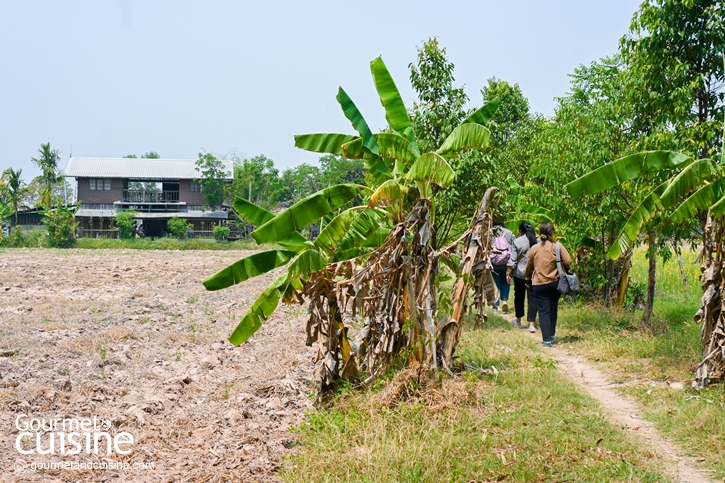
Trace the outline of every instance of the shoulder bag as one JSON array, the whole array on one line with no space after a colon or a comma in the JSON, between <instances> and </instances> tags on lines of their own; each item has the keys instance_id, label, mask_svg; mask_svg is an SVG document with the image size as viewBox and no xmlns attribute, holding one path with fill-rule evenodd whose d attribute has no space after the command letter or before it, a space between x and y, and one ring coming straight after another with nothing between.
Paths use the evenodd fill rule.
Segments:
<instances>
[{"instance_id":1,"label":"shoulder bag","mask_svg":"<svg viewBox=\"0 0 725 483\"><path fill-rule=\"evenodd\" d=\"M555 243L556 259L556 263L559 275L559 279L557 287L558 292L565 295L570 295L574 294L580 290L580 285L577 276L572 272L563 272L561 261L560 246L559 242Z\"/></svg>"}]
</instances>

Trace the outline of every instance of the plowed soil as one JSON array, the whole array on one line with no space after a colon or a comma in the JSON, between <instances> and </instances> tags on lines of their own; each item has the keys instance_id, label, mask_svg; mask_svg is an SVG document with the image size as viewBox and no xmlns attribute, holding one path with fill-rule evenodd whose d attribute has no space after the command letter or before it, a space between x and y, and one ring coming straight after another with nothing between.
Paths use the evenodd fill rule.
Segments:
<instances>
[{"instance_id":1,"label":"plowed soil","mask_svg":"<svg viewBox=\"0 0 725 483\"><path fill-rule=\"evenodd\" d=\"M223 291L206 292L200 281L251 252L237 251L197 251L41 250L17 249L0 251L0 459L3 469L0 480L41 482L64 481L278 481L276 474L284 456L294 449L291 428L301 422L305 411L313 405L310 399L313 349L304 346L303 308L282 306L247 343L235 348L226 339L253 301L279 274L278 270ZM106 454L103 450L97 455L21 455L16 448L16 418L23 413L28 419L93 418L112 422L110 433L130 432L135 440L131 455ZM33 463L90 462L153 464L153 469L32 469ZM24 450L34 449L37 442L25 437L20 443Z\"/></svg>"}]
</instances>

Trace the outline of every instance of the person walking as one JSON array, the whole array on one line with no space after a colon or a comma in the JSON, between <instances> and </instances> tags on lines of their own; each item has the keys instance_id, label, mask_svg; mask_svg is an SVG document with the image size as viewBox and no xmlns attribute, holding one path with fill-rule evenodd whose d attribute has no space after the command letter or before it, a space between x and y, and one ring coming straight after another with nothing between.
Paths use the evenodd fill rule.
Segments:
<instances>
[{"instance_id":1,"label":"person walking","mask_svg":"<svg viewBox=\"0 0 725 483\"><path fill-rule=\"evenodd\" d=\"M491 261L493 268L492 274L500 295L500 302L502 313L508 313L508 299L510 291L510 284L507 280L507 269L511 254L511 247L515 238L512 232L506 228L502 221L495 221L493 225L493 236L491 256ZM499 304L499 300L493 308L496 309Z\"/></svg>"},{"instance_id":2,"label":"person walking","mask_svg":"<svg viewBox=\"0 0 725 483\"><path fill-rule=\"evenodd\" d=\"M546 222L539 226L540 243L530 248L525 274L535 296L544 346L551 347L555 342L555 338L558 313L558 303L561 295L557 290L559 276L557 265L557 248L563 268L567 272L571 264L571 258L565 247L558 242L553 241L555 230L553 224Z\"/></svg>"},{"instance_id":3,"label":"person walking","mask_svg":"<svg viewBox=\"0 0 725 483\"><path fill-rule=\"evenodd\" d=\"M535 323L537 311L536 299L533 294L531 288L526 287L526 280L525 271L529 255L530 248L536 245L538 241L534 233L533 227L528 222L521 222L519 226L519 236L513 241L511 256L508 264L507 277L509 285L513 279L514 291L514 296L515 318L510 322L518 328L527 328L521 323L525 312L524 307L526 299L528 299L528 309L526 312L529 332L536 333L536 328Z\"/></svg>"}]
</instances>

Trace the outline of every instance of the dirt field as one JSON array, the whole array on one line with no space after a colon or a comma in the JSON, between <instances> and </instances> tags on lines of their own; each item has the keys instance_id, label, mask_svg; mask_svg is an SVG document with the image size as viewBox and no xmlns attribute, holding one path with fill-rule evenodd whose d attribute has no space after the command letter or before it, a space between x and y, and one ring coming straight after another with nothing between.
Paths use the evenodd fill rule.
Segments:
<instances>
[{"instance_id":1,"label":"dirt field","mask_svg":"<svg viewBox=\"0 0 725 483\"><path fill-rule=\"evenodd\" d=\"M276 470L293 447L290 427L301 423L304 411L313 405L310 398L313 349L304 347L303 308L283 306L249 342L235 349L226 339L252 301L280 273L274 272L226 290L207 293L199 281L250 252L188 252L12 249L0 251L0 455L3 470L0 481L170 481L277 481ZM16 447L16 417L25 413L20 425L34 419L93 419L111 421L110 435L128 431L135 439L130 455L108 454L102 438L98 455L87 455L84 447L79 455L20 454ZM104 469L32 469L53 462L103 462L153 464L154 468ZM35 438L24 435L19 443L24 451L37 448ZM50 433L40 430L41 448L47 449Z\"/></svg>"}]
</instances>

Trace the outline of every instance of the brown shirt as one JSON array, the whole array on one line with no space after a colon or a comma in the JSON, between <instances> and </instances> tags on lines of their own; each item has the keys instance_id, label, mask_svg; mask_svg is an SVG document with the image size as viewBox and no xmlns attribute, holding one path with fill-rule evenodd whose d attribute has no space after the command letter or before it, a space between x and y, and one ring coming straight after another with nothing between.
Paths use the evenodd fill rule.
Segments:
<instances>
[{"instance_id":1,"label":"brown shirt","mask_svg":"<svg viewBox=\"0 0 725 483\"><path fill-rule=\"evenodd\" d=\"M559 277L558 270L556 264L555 244L550 241L546 241L538 244L530 248L525 274L526 278L532 280L532 285L542 285L558 281ZM568 252L564 246L560 244L560 253L563 271L568 271L571 264L571 258Z\"/></svg>"}]
</instances>

